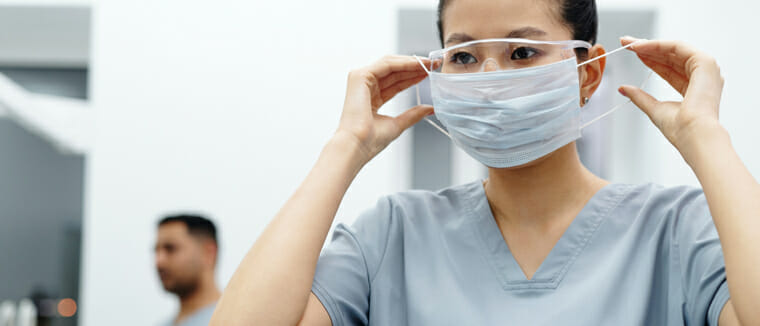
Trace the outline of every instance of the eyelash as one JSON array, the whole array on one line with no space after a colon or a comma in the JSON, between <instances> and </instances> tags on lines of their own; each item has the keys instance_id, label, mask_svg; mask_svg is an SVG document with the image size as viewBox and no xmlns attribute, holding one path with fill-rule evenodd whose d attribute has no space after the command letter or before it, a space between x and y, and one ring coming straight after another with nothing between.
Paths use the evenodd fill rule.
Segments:
<instances>
[{"instance_id":1,"label":"eyelash","mask_svg":"<svg viewBox=\"0 0 760 326\"><path fill-rule=\"evenodd\" d=\"M512 59L515 60L520 60L529 59L533 57L534 56L539 54L539 51L536 49L528 47L520 47L512 51L511 59L512 58L514 58L514 55L519 51L528 51L531 53L527 58L521 59Z\"/></svg>"},{"instance_id":2,"label":"eyelash","mask_svg":"<svg viewBox=\"0 0 760 326\"><path fill-rule=\"evenodd\" d=\"M538 49L522 46L524 47L519 47L513 50L510 55L510 60L526 60L533 58L535 56L540 54L540 51ZM472 57L472 55L466 52L458 52L451 56L450 60L452 63L463 64L456 62L464 55L468 55ZM518 51L527 51L530 53L526 58L516 59L513 57ZM472 64L470 63L464 63L467 64Z\"/></svg>"},{"instance_id":3,"label":"eyelash","mask_svg":"<svg viewBox=\"0 0 760 326\"><path fill-rule=\"evenodd\" d=\"M450 61L453 63L461 64L462 63L458 63L459 59L464 55L469 55L467 56L473 57L472 55L466 52L458 52L453 55L452 56Z\"/></svg>"}]
</instances>

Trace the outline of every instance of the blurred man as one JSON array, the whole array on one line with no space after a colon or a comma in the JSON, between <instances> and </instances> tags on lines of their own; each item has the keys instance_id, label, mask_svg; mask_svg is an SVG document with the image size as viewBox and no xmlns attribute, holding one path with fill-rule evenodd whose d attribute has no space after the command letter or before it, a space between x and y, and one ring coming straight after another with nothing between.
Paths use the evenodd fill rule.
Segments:
<instances>
[{"instance_id":1,"label":"blurred man","mask_svg":"<svg viewBox=\"0 0 760 326\"><path fill-rule=\"evenodd\" d=\"M207 326L216 304L221 294L215 283L215 267L218 255L218 245L215 226L212 222L202 216L185 215L167 216L158 223L158 235L155 250L156 267L162 283L165 290L176 295L179 299L180 307L178 315L165 325L190 326L200 325Z\"/></svg>"}]
</instances>

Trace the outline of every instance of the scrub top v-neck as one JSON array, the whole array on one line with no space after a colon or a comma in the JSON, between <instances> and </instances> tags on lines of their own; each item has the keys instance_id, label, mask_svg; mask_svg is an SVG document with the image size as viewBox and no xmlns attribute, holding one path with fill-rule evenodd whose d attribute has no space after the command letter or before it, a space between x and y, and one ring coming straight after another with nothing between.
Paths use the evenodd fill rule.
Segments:
<instances>
[{"instance_id":1,"label":"scrub top v-neck","mask_svg":"<svg viewBox=\"0 0 760 326\"><path fill-rule=\"evenodd\" d=\"M517 289L551 289L556 288L569 267L597 229L603 217L619 202L619 198L612 197L603 189L591 199L569 226L536 271L531 279L527 280L526 276L513 256L493 216L484 192L471 192L471 199L465 203L473 204L467 211L471 213L472 225L482 245L482 252L506 290ZM483 189L477 186L476 190ZM607 196L609 198L598 198Z\"/></svg>"},{"instance_id":2,"label":"scrub top v-neck","mask_svg":"<svg viewBox=\"0 0 760 326\"><path fill-rule=\"evenodd\" d=\"M512 255L492 214L480 181L435 192L413 191L384 197L350 226L341 224L336 227L332 240L319 259L312 289L327 311L334 325L716 325L721 310L729 297L721 246L703 194L699 189L686 187L666 188L655 185L608 185L593 196L570 225L529 281Z\"/></svg>"}]
</instances>

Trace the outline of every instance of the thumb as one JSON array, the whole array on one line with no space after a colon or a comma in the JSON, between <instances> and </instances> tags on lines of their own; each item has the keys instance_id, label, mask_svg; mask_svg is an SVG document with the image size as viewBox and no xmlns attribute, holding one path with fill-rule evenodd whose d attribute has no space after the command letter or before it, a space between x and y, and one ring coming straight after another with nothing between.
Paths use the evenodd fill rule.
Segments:
<instances>
[{"instance_id":1,"label":"thumb","mask_svg":"<svg viewBox=\"0 0 760 326\"><path fill-rule=\"evenodd\" d=\"M401 132L402 132L418 122L427 116L433 114L433 107L430 105L418 105L404 112L395 118L394 119Z\"/></svg>"},{"instance_id":2,"label":"thumb","mask_svg":"<svg viewBox=\"0 0 760 326\"><path fill-rule=\"evenodd\" d=\"M655 107L659 102L659 101L646 92L636 87L626 85L619 87L619 92L624 96L628 98L638 107L646 114L651 118Z\"/></svg>"}]
</instances>

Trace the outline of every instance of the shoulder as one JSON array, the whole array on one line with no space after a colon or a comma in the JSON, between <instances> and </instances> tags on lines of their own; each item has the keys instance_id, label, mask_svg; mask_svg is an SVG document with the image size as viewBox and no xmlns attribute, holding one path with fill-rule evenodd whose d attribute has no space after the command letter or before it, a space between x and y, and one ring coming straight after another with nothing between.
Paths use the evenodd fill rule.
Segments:
<instances>
[{"instance_id":1,"label":"shoulder","mask_svg":"<svg viewBox=\"0 0 760 326\"><path fill-rule=\"evenodd\" d=\"M396 193L380 198L374 207L366 211L357 219L353 226L359 228L366 224L376 227L380 224L389 224L397 226L408 226L415 225L420 226L434 224L445 224L462 218L480 198L478 193L482 193L482 187L480 181L445 188L435 191L413 190Z\"/></svg>"},{"instance_id":2,"label":"shoulder","mask_svg":"<svg viewBox=\"0 0 760 326\"><path fill-rule=\"evenodd\" d=\"M467 218L475 202L484 200L479 197L482 192L482 184L478 181L462 185L450 187L435 191L427 191L415 190L400 192L380 198L373 207L365 211L349 226L341 224L337 226L336 231L348 233L358 241L363 242L368 241L376 243L385 242L396 234L402 234L406 232L414 232L419 235L428 234L453 223L460 223Z\"/></svg>"},{"instance_id":3,"label":"shoulder","mask_svg":"<svg viewBox=\"0 0 760 326\"><path fill-rule=\"evenodd\" d=\"M413 215L434 215L441 212L449 212L453 209L457 210L462 207L467 207L471 205L473 201L478 200L479 190L482 192L482 186L480 181L450 187L434 191L430 191L414 190L396 193L387 197L388 203L398 209L397 213Z\"/></svg>"},{"instance_id":4,"label":"shoulder","mask_svg":"<svg viewBox=\"0 0 760 326\"><path fill-rule=\"evenodd\" d=\"M338 257L342 259L352 255L365 264L369 278L373 279L376 272L384 261L402 259L404 250L424 248L421 243L429 244L440 236L440 229L452 226L452 222L463 220L468 209L464 207L471 196L476 195L479 182L432 191L421 191L417 190L401 192L381 197L374 206L365 211L350 225L338 224L333 232L331 244L324 250L320 261L322 266L327 266Z\"/></svg>"},{"instance_id":5,"label":"shoulder","mask_svg":"<svg viewBox=\"0 0 760 326\"><path fill-rule=\"evenodd\" d=\"M620 205L627 206L633 209L637 209L645 211L659 211L665 213L677 213L695 206L706 204L703 191L699 188L688 186L677 186L667 187L662 185L649 183L650 184L632 185L614 185L619 189L625 193Z\"/></svg>"},{"instance_id":6,"label":"shoulder","mask_svg":"<svg viewBox=\"0 0 760 326\"><path fill-rule=\"evenodd\" d=\"M617 191L621 197L617 208L610 218L614 220L629 220L622 223L632 223L639 224L647 229L666 227L674 232L685 229L712 227L712 218L702 189L690 186L676 186L668 187L652 183L637 185L628 185L616 184L612 185L613 191Z\"/></svg>"}]
</instances>

